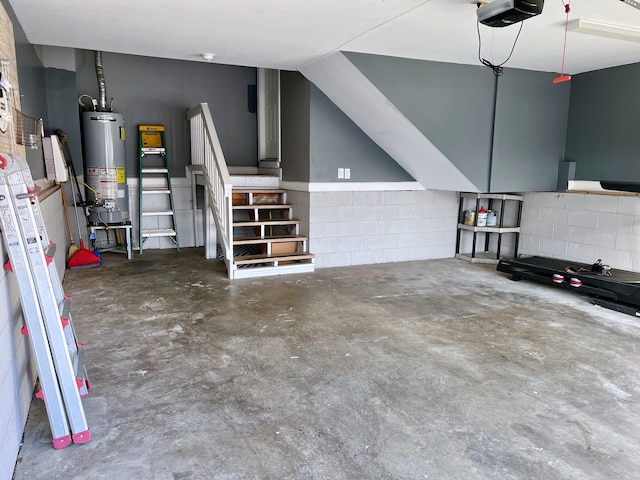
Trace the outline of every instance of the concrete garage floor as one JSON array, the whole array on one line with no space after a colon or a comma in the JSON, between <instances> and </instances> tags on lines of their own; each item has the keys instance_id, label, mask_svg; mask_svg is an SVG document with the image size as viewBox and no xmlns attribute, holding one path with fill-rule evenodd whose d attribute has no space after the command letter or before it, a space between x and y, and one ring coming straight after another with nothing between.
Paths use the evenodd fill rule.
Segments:
<instances>
[{"instance_id":1,"label":"concrete garage floor","mask_svg":"<svg viewBox=\"0 0 640 480\"><path fill-rule=\"evenodd\" d=\"M94 386L84 404L93 437L90 443L54 451L43 403L33 402L14 479L222 479L637 479L640 475L640 319L592 306L583 295L529 282L513 282L494 269L453 259L320 270L310 275L227 281L221 263L203 260L201 250L148 251L130 262L115 254L106 254L103 268L67 272L64 289L73 296L73 315L79 339L87 343L86 361Z\"/></svg>"}]
</instances>

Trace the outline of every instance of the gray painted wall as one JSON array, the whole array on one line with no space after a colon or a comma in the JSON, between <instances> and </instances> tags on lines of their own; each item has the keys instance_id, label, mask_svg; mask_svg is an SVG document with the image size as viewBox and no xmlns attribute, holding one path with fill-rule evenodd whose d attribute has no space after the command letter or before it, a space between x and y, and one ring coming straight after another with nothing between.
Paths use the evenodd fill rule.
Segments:
<instances>
[{"instance_id":1,"label":"gray painted wall","mask_svg":"<svg viewBox=\"0 0 640 480\"><path fill-rule=\"evenodd\" d=\"M412 177L385 152L376 144L325 95L316 87L312 85L310 91L311 104L310 119L310 147L311 169L310 180L314 182L331 182L340 181L363 182L392 182L413 181ZM351 176L350 180L338 180L337 171L338 167L349 167Z\"/></svg>"},{"instance_id":2,"label":"gray painted wall","mask_svg":"<svg viewBox=\"0 0 640 480\"><path fill-rule=\"evenodd\" d=\"M296 72L281 71L280 75L281 85L281 161L283 180L289 181L310 182L310 84L302 75Z\"/></svg>"},{"instance_id":3,"label":"gray painted wall","mask_svg":"<svg viewBox=\"0 0 640 480\"><path fill-rule=\"evenodd\" d=\"M498 80L487 67L441 63L364 54L348 53L347 56L392 103L471 181L483 191L529 191L555 189L558 164L563 158L570 87L566 84L556 85L552 83L553 73L506 69Z\"/></svg>"},{"instance_id":4,"label":"gray painted wall","mask_svg":"<svg viewBox=\"0 0 640 480\"><path fill-rule=\"evenodd\" d=\"M554 84L552 80L558 74L512 69L505 69L503 75L498 78L498 92L497 96L494 141L490 188L491 192L528 191L556 191L559 162L563 160L569 104L570 83Z\"/></svg>"},{"instance_id":5,"label":"gray painted wall","mask_svg":"<svg viewBox=\"0 0 640 480\"><path fill-rule=\"evenodd\" d=\"M82 149L80 135L80 125L78 111L76 76L76 72L55 68L45 68L45 74L47 95L46 102L49 117L48 127L46 134L54 134L58 130L64 131L67 135L71 156L76 172L79 176L83 175L82 160Z\"/></svg>"},{"instance_id":6,"label":"gray painted wall","mask_svg":"<svg viewBox=\"0 0 640 480\"><path fill-rule=\"evenodd\" d=\"M495 77L488 68L364 54L346 53L347 58L475 185L485 192L489 185L489 164L491 145Z\"/></svg>"},{"instance_id":7,"label":"gray painted wall","mask_svg":"<svg viewBox=\"0 0 640 480\"><path fill-rule=\"evenodd\" d=\"M16 64L20 85L13 85L14 89L19 87L21 110L23 114L36 118L42 118L46 128L47 121L46 96L44 73L44 68L33 45L28 42L26 35L8 2L3 0L3 4L13 24L16 52ZM26 158L31 170L34 179L44 178L46 176L42 148L36 149L26 148Z\"/></svg>"},{"instance_id":8,"label":"gray painted wall","mask_svg":"<svg viewBox=\"0 0 640 480\"><path fill-rule=\"evenodd\" d=\"M413 181L413 178L379 147L315 86L299 73L282 71L281 76L282 135L281 157L283 180L305 182L390 182ZM351 178L347 180L337 180L337 167L351 167Z\"/></svg>"},{"instance_id":9,"label":"gray painted wall","mask_svg":"<svg viewBox=\"0 0 640 480\"><path fill-rule=\"evenodd\" d=\"M209 104L227 163L233 166L257 166L257 137L256 114L249 113L247 103L247 86L256 83L256 69L252 68L124 55L105 52L102 56L108 99L114 98L113 110L124 115L126 130L127 176L136 177L138 169L138 124L162 124L167 128L167 146L173 177L185 177L185 166L190 164L190 140L186 112L188 108L204 101ZM77 57L77 74L78 94L88 94L95 97L98 93L95 71L93 51L80 51Z\"/></svg>"},{"instance_id":10,"label":"gray painted wall","mask_svg":"<svg viewBox=\"0 0 640 480\"><path fill-rule=\"evenodd\" d=\"M640 169L637 162L640 156L639 113L638 102L640 98L637 87L640 80L640 63L585 73L574 76L571 81L571 96L566 143L566 160L576 162L576 180L607 180L640 182Z\"/></svg>"}]
</instances>

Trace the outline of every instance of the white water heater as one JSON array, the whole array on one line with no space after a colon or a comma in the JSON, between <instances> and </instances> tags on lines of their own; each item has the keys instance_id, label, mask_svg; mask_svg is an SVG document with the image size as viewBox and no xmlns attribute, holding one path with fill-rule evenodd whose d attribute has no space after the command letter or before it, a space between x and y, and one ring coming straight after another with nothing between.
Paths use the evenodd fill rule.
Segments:
<instances>
[{"instance_id":1,"label":"white water heater","mask_svg":"<svg viewBox=\"0 0 640 480\"><path fill-rule=\"evenodd\" d=\"M97 98L82 94L78 102L87 110L82 113L85 182L88 186L87 193L87 214L90 223L103 225L118 224L130 221L125 152L125 130L123 116L112 111L111 104L107 104L106 86L102 62L102 52L96 51L95 56L95 65L99 94ZM88 105L83 103L83 98L89 98L92 102Z\"/></svg>"},{"instance_id":2,"label":"white water heater","mask_svg":"<svg viewBox=\"0 0 640 480\"><path fill-rule=\"evenodd\" d=\"M125 131L123 115L111 112L89 111L82 114L84 152L85 174L85 179L88 186L87 193L89 221L94 224L113 224L126 222L130 220L128 190L126 180Z\"/></svg>"}]
</instances>

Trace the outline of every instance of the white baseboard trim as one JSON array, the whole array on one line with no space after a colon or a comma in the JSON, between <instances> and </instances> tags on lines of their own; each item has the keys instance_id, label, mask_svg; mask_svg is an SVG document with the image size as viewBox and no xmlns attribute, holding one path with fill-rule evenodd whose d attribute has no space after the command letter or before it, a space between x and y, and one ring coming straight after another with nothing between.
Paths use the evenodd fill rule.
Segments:
<instances>
[{"instance_id":1,"label":"white baseboard trim","mask_svg":"<svg viewBox=\"0 0 640 480\"><path fill-rule=\"evenodd\" d=\"M279 181L280 188L294 191L313 192L338 192L361 191L422 191L426 189L418 182L312 182ZM181 177L172 177L172 188L183 188L192 186L189 178ZM129 189L136 189L138 184L138 177L127 177L127 185ZM162 178L158 179L150 178L145 180L145 185L154 186L165 180Z\"/></svg>"},{"instance_id":2,"label":"white baseboard trim","mask_svg":"<svg viewBox=\"0 0 640 480\"><path fill-rule=\"evenodd\" d=\"M288 190L308 192L338 192L361 191L421 191L426 189L418 182L308 182L280 181L280 187Z\"/></svg>"}]
</instances>

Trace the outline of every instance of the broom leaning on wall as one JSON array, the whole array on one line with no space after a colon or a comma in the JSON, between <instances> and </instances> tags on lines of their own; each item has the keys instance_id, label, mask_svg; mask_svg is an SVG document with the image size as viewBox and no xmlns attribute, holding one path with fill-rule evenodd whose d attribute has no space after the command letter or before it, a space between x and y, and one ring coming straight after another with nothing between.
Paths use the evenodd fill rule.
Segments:
<instances>
[{"instance_id":1,"label":"broom leaning on wall","mask_svg":"<svg viewBox=\"0 0 640 480\"><path fill-rule=\"evenodd\" d=\"M68 255L67 268L71 269L90 268L102 266L102 259L97 250L93 252L85 248L81 230L78 209L85 206L80 189L78 180L73 165L68 146L66 134L59 130L57 134L63 146L63 156L69 175L72 192L72 196L74 200L74 208L79 240L79 247L74 245L74 240L71 230L67 206L63 194L63 200L70 234L71 244Z\"/></svg>"}]
</instances>

